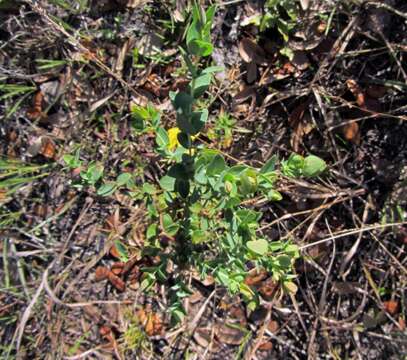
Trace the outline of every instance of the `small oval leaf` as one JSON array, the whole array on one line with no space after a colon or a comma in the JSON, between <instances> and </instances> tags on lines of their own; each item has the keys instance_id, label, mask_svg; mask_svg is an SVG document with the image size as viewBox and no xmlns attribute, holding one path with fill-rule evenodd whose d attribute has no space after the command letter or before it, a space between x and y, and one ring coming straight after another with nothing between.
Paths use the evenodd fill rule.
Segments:
<instances>
[{"instance_id":1,"label":"small oval leaf","mask_svg":"<svg viewBox=\"0 0 407 360\"><path fill-rule=\"evenodd\" d=\"M260 255L264 255L268 250L268 241L267 241L264 239L260 239L258 240L248 241L247 244L248 249L253 252Z\"/></svg>"}]
</instances>

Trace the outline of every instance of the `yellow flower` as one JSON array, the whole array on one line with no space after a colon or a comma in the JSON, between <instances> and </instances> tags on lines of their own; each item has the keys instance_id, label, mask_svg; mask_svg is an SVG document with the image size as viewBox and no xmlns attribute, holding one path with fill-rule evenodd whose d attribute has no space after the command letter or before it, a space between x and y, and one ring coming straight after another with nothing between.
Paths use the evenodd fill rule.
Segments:
<instances>
[{"instance_id":1,"label":"yellow flower","mask_svg":"<svg viewBox=\"0 0 407 360\"><path fill-rule=\"evenodd\" d=\"M176 150L177 147L181 145L178 140L178 134L182 132L181 131L178 127L175 127L171 128L167 131L169 139L168 150L172 151ZM197 138L198 134L194 136L191 136L192 141L193 140Z\"/></svg>"},{"instance_id":2,"label":"yellow flower","mask_svg":"<svg viewBox=\"0 0 407 360\"><path fill-rule=\"evenodd\" d=\"M173 127L168 130L169 143L168 148L170 151L174 151L180 144L177 137L178 135L181 131L178 127Z\"/></svg>"}]
</instances>

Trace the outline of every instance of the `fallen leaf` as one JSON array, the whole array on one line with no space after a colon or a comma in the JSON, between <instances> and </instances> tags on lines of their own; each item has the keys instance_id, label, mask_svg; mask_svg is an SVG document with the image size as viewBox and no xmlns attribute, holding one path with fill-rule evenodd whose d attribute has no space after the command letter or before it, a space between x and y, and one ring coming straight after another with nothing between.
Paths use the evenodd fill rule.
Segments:
<instances>
[{"instance_id":1,"label":"fallen leaf","mask_svg":"<svg viewBox=\"0 0 407 360\"><path fill-rule=\"evenodd\" d=\"M115 262L111 267L111 272L117 276L121 274L123 271L123 270L125 263L121 262Z\"/></svg>"},{"instance_id":2,"label":"fallen leaf","mask_svg":"<svg viewBox=\"0 0 407 360\"><path fill-rule=\"evenodd\" d=\"M135 255L137 256L134 256L124 264L122 274L123 272L123 276L125 276L131 272L134 272L131 270L136 269L135 272L138 271L138 268L134 266L141 260L139 260L139 256Z\"/></svg>"},{"instance_id":3,"label":"fallen leaf","mask_svg":"<svg viewBox=\"0 0 407 360\"><path fill-rule=\"evenodd\" d=\"M4 189L0 189L0 202L5 200L7 198L6 193L7 195L7 191Z\"/></svg>"},{"instance_id":4,"label":"fallen leaf","mask_svg":"<svg viewBox=\"0 0 407 360\"><path fill-rule=\"evenodd\" d=\"M384 308L390 315L395 315L398 311L399 307L399 303L397 301L393 300L391 300L383 302Z\"/></svg>"},{"instance_id":5,"label":"fallen leaf","mask_svg":"<svg viewBox=\"0 0 407 360\"><path fill-rule=\"evenodd\" d=\"M219 351L221 346L217 339L212 339L212 330L209 328L198 328L193 332L193 337L197 344L202 347L209 350L210 352L215 353Z\"/></svg>"},{"instance_id":6,"label":"fallen leaf","mask_svg":"<svg viewBox=\"0 0 407 360\"><path fill-rule=\"evenodd\" d=\"M267 341L260 342L262 343L258 346L258 350L263 351L269 351L273 349L273 344L271 340Z\"/></svg>"},{"instance_id":7,"label":"fallen leaf","mask_svg":"<svg viewBox=\"0 0 407 360\"><path fill-rule=\"evenodd\" d=\"M264 281L259 290L260 293L265 300L270 301L273 299L275 294L278 289L278 284L279 283L275 282L271 277Z\"/></svg>"},{"instance_id":8,"label":"fallen leaf","mask_svg":"<svg viewBox=\"0 0 407 360\"><path fill-rule=\"evenodd\" d=\"M354 294L357 292L357 287L360 285L356 282L340 282L338 281L333 283L333 290L339 294L341 295L345 295Z\"/></svg>"},{"instance_id":9,"label":"fallen leaf","mask_svg":"<svg viewBox=\"0 0 407 360\"><path fill-rule=\"evenodd\" d=\"M313 127L308 114L309 113L305 114L309 104L309 98L307 100L301 103L290 113L288 121L293 130L290 141L292 147L295 153L300 151L300 145L302 142L304 135L305 135L312 131Z\"/></svg>"},{"instance_id":10,"label":"fallen leaf","mask_svg":"<svg viewBox=\"0 0 407 360\"><path fill-rule=\"evenodd\" d=\"M115 258L119 259L120 257L120 255L115 245L114 245L110 248L109 253L110 255Z\"/></svg>"},{"instance_id":11,"label":"fallen leaf","mask_svg":"<svg viewBox=\"0 0 407 360\"><path fill-rule=\"evenodd\" d=\"M342 131L344 136L346 140L358 145L360 144L361 138L359 128L359 126L357 122L350 122L342 127Z\"/></svg>"},{"instance_id":12,"label":"fallen leaf","mask_svg":"<svg viewBox=\"0 0 407 360\"><path fill-rule=\"evenodd\" d=\"M307 69L308 68L310 64L307 56L305 51L295 51L291 62L297 69L302 71Z\"/></svg>"},{"instance_id":13,"label":"fallen leaf","mask_svg":"<svg viewBox=\"0 0 407 360\"><path fill-rule=\"evenodd\" d=\"M109 273L109 269L103 266L100 266L96 268L95 275L95 281L101 281L107 279Z\"/></svg>"},{"instance_id":14,"label":"fallen leaf","mask_svg":"<svg viewBox=\"0 0 407 360\"><path fill-rule=\"evenodd\" d=\"M151 309L146 306L146 308L141 308L136 312L137 316L140 323L144 328L148 336L153 336L157 335L162 334L163 330L163 323L160 315L157 313L152 312Z\"/></svg>"},{"instance_id":15,"label":"fallen leaf","mask_svg":"<svg viewBox=\"0 0 407 360\"><path fill-rule=\"evenodd\" d=\"M246 285L251 286L255 286L260 285L262 281L266 279L268 275L266 270L262 269L259 270L255 269L255 271L250 271L248 275L246 277L244 281Z\"/></svg>"},{"instance_id":16,"label":"fallen leaf","mask_svg":"<svg viewBox=\"0 0 407 360\"><path fill-rule=\"evenodd\" d=\"M109 281L118 291L122 292L124 291L126 287L124 281L113 273L114 272L109 271L107 277Z\"/></svg>"},{"instance_id":17,"label":"fallen leaf","mask_svg":"<svg viewBox=\"0 0 407 360\"><path fill-rule=\"evenodd\" d=\"M234 101L237 103L241 103L249 99L251 99L253 103L256 97L256 90L254 86L246 86L248 87L244 87L239 93L234 96Z\"/></svg>"},{"instance_id":18,"label":"fallen leaf","mask_svg":"<svg viewBox=\"0 0 407 360\"><path fill-rule=\"evenodd\" d=\"M112 332L111 328L105 325L102 325L99 330L100 335L105 338L106 337L108 337L111 333Z\"/></svg>"},{"instance_id":19,"label":"fallen leaf","mask_svg":"<svg viewBox=\"0 0 407 360\"><path fill-rule=\"evenodd\" d=\"M289 281L286 282L285 281L283 285L285 290L289 293L295 295L297 293L298 289L297 285L293 282Z\"/></svg>"},{"instance_id":20,"label":"fallen leaf","mask_svg":"<svg viewBox=\"0 0 407 360\"><path fill-rule=\"evenodd\" d=\"M275 333L278 331L279 327L279 325L277 321L273 320L271 320L268 325L267 327L270 332Z\"/></svg>"},{"instance_id":21,"label":"fallen leaf","mask_svg":"<svg viewBox=\"0 0 407 360\"><path fill-rule=\"evenodd\" d=\"M215 335L220 342L230 345L240 345L242 342L245 336L245 332L237 328L238 327L233 327L229 324L217 324L215 328Z\"/></svg>"},{"instance_id":22,"label":"fallen leaf","mask_svg":"<svg viewBox=\"0 0 407 360\"><path fill-rule=\"evenodd\" d=\"M43 91L37 91L34 96L33 101L33 107L28 110L27 112L27 116L30 120L34 120L44 116L43 112L42 111L42 104L44 96L42 92Z\"/></svg>"},{"instance_id":23,"label":"fallen leaf","mask_svg":"<svg viewBox=\"0 0 407 360\"><path fill-rule=\"evenodd\" d=\"M252 84L257 78L257 67L256 63L252 62L251 62L246 65L247 73L246 79L249 84Z\"/></svg>"},{"instance_id":24,"label":"fallen leaf","mask_svg":"<svg viewBox=\"0 0 407 360\"><path fill-rule=\"evenodd\" d=\"M241 306L235 305L230 308L229 313L230 318L231 318L238 321L240 325L246 325L247 323L246 315L244 310Z\"/></svg>"},{"instance_id":25,"label":"fallen leaf","mask_svg":"<svg viewBox=\"0 0 407 360\"><path fill-rule=\"evenodd\" d=\"M48 137L42 137L41 144L41 148L39 152L39 154L40 154L49 159L51 159L55 158L56 152L56 147L54 142Z\"/></svg>"},{"instance_id":26,"label":"fallen leaf","mask_svg":"<svg viewBox=\"0 0 407 360\"><path fill-rule=\"evenodd\" d=\"M240 41L239 46L239 53L243 60L247 63L253 62L259 65L262 65L266 63L265 54L264 50L254 42L248 38L244 38Z\"/></svg>"},{"instance_id":27,"label":"fallen leaf","mask_svg":"<svg viewBox=\"0 0 407 360\"><path fill-rule=\"evenodd\" d=\"M158 313L154 313L150 315L146 325L145 328L147 335L152 336L158 335L162 333L163 328L163 324L161 318Z\"/></svg>"}]
</instances>

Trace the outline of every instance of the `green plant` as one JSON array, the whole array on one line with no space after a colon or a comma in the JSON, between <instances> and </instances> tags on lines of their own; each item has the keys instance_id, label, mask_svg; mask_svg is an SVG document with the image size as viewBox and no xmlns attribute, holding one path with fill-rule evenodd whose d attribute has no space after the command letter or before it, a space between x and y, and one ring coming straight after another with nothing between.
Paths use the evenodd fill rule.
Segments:
<instances>
[{"instance_id":1,"label":"green plant","mask_svg":"<svg viewBox=\"0 0 407 360\"><path fill-rule=\"evenodd\" d=\"M226 148L230 146L233 140L233 133L234 127L237 121L231 117L231 115L225 112L221 112L216 120L214 125L208 132L208 137L212 140L219 140L222 147Z\"/></svg>"},{"instance_id":2,"label":"green plant","mask_svg":"<svg viewBox=\"0 0 407 360\"><path fill-rule=\"evenodd\" d=\"M264 14L254 16L244 23L244 25L251 24L258 26L260 31L262 32L268 29L277 29L285 41L288 41L289 35L296 23L299 12L299 3L295 0L267 0L264 5Z\"/></svg>"},{"instance_id":3,"label":"green plant","mask_svg":"<svg viewBox=\"0 0 407 360\"><path fill-rule=\"evenodd\" d=\"M208 109L197 109L198 98L203 97L212 80L212 73L220 69L214 67L200 68L200 59L211 54L213 46L210 42L210 27L215 8L211 7L205 12L195 4L193 11L193 20L187 31L186 40L187 48L180 50L189 69L190 83L185 92L181 91L169 94L176 113L177 128L168 131L158 125L156 132L157 151L170 167L157 185L146 183L142 187L151 225L147 228L145 254L158 256L161 262L151 267L145 268L141 288L147 290L157 281L166 281L171 275L174 284L170 290L171 305L170 309L174 320L179 322L183 317L182 299L190 294L183 280L183 269L193 268L198 270L201 277L212 275L218 284L225 286L232 294L240 293L252 309L259 301L257 293L244 282L249 267L254 266L265 269L272 274L275 281L285 284L287 289L293 289L291 270L294 260L299 257L298 247L288 242L271 242L258 234L259 224L262 214L246 206L258 196L262 196L271 201L278 201L283 197L274 187L280 174L276 169L277 157L272 157L260 170L244 164L229 165L219 151L207 148L197 141L197 135L203 131L209 115ZM322 173L326 166L322 160L314 156L305 158L295 155L281 165L286 175L313 177ZM175 264L179 271L169 274L167 270L170 263ZM167 244L173 244L172 251L165 250Z\"/></svg>"},{"instance_id":4,"label":"green plant","mask_svg":"<svg viewBox=\"0 0 407 360\"><path fill-rule=\"evenodd\" d=\"M80 190L81 190L85 187L95 187L97 195L104 196L110 196L121 187L125 186L130 188L133 187L133 177L129 172L122 173L113 181L103 181L104 169L102 165L92 161L85 168L81 159L80 161L80 153L78 149L74 155L70 154L66 154L62 157L65 163L70 169L80 169L79 175L80 179L79 181L74 181L73 186Z\"/></svg>"}]
</instances>

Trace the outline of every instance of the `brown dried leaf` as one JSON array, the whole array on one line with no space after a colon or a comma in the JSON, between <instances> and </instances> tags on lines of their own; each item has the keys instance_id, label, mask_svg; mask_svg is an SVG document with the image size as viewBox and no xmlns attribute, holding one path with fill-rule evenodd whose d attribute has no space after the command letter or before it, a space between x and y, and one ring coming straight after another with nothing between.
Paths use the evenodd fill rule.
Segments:
<instances>
[{"instance_id":1,"label":"brown dried leaf","mask_svg":"<svg viewBox=\"0 0 407 360\"><path fill-rule=\"evenodd\" d=\"M241 330L236 327L233 327L227 324L219 324L215 325L215 334L219 341L226 344L231 345L240 345L242 342L245 336L245 332Z\"/></svg>"},{"instance_id":2,"label":"brown dried leaf","mask_svg":"<svg viewBox=\"0 0 407 360\"><path fill-rule=\"evenodd\" d=\"M125 263L121 262L117 262L113 264L111 268L111 272L117 276L121 274L123 271L123 270Z\"/></svg>"},{"instance_id":3,"label":"brown dried leaf","mask_svg":"<svg viewBox=\"0 0 407 360\"><path fill-rule=\"evenodd\" d=\"M96 268L95 275L95 281L101 281L107 279L109 273L109 269L103 266L99 266Z\"/></svg>"},{"instance_id":4,"label":"brown dried leaf","mask_svg":"<svg viewBox=\"0 0 407 360\"><path fill-rule=\"evenodd\" d=\"M270 339L269 341L265 341L261 343L258 347L258 350L263 351L269 351L273 349L273 344Z\"/></svg>"},{"instance_id":5,"label":"brown dried leaf","mask_svg":"<svg viewBox=\"0 0 407 360\"><path fill-rule=\"evenodd\" d=\"M391 300L383 302L384 307L386 311L387 312L391 315L395 315L398 312L399 308L399 302L398 302L394 300Z\"/></svg>"},{"instance_id":6,"label":"brown dried leaf","mask_svg":"<svg viewBox=\"0 0 407 360\"><path fill-rule=\"evenodd\" d=\"M109 271L108 275L107 276L109 281L118 291L122 292L124 291L126 287L124 281L113 273Z\"/></svg>"},{"instance_id":7,"label":"brown dried leaf","mask_svg":"<svg viewBox=\"0 0 407 360\"><path fill-rule=\"evenodd\" d=\"M295 51L294 54L292 61L292 63L297 69L302 71L307 69L308 68L310 64L306 53L305 51Z\"/></svg>"},{"instance_id":8,"label":"brown dried leaf","mask_svg":"<svg viewBox=\"0 0 407 360\"><path fill-rule=\"evenodd\" d=\"M246 285L251 286L255 286L260 285L261 282L266 279L268 275L266 270L263 269L259 270L255 269L255 271L251 271L246 277L244 281Z\"/></svg>"},{"instance_id":9,"label":"brown dried leaf","mask_svg":"<svg viewBox=\"0 0 407 360\"><path fill-rule=\"evenodd\" d=\"M292 147L295 152L299 152L300 146L302 142L303 136L308 133L312 130L312 126L309 125L309 123L305 117L305 112L309 103L309 99L300 104L293 110L289 116L289 124L293 127L293 131L290 142Z\"/></svg>"},{"instance_id":10,"label":"brown dried leaf","mask_svg":"<svg viewBox=\"0 0 407 360\"><path fill-rule=\"evenodd\" d=\"M115 245L114 245L110 248L109 253L110 255L115 258L120 259L120 254Z\"/></svg>"},{"instance_id":11,"label":"brown dried leaf","mask_svg":"<svg viewBox=\"0 0 407 360\"><path fill-rule=\"evenodd\" d=\"M366 107L365 102L365 95L361 88L357 83L356 81L352 79L348 79L346 82L346 84L348 88L352 93L356 99L356 102L359 107L364 108Z\"/></svg>"},{"instance_id":12,"label":"brown dried leaf","mask_svg":"<svg viewBox=\"0 0 407 360\"><path fill-rule=\"evenodd\" d=\"M267 327L270 332L275 333L278 331L279 327L279 325L277 321L273 320L271 320L268 325Z\"/></svg>"},{"instance_id":13,"label":"brown dried leaf","mask_svg":"<svg viewBox=\"0 0 407 360\"><path fill-rule=\"evenodd\" d=\"M239 53L243 60L247 63L254 62L259 65L261 65L265 63L266 62L264 50L254 42L248 38L244 38L240 41L239 46Z\"/></svg>"},{"instance_id":14,"label":"brown dried leaf","mask_svg":"<svg viewBox=\"0 0 407 360\"><path fill-rule=\"evenodd\" d=\"M259 290L260 293L265 300L270 301L273 299L275 294L278 289L278 283L276 282L270 277L263 283Z\"/></svg>"},{"instance_id":15,"label":"brown dried leaf","mask_svg":"<svg viewBox=\"0 0 407 360\"><path fill-rule=\"evenodd\" d=\"M161 318L158 313L152 313L148 315L146 324L145 325L145 330L147 335L149 336L153 336L161 334L163 329L163 326Z\"/></svg>"},{"instance_id":16,"label":"brown dried leaf","mask_svg":"<svg viewBox=\"0 0 407 360\"><path fill-rule=\"evenodd\" d=\"M256 63L252 62L251 62L246 65L247 70L247 76L246 78L248 83L250 84L254 82L257 78L257 67Z\"/></svg>"},{"instance_id":17,"label":"brown dried leaf","mask_svg":"<svg viewBox=\"0 0 407 360\"><path fill-rule=\"evenodd\" d=\"M193 336L194 340L196 341L198 345L206 349L209 349L210 352L215 353L219 351L220 349L220 344L216 339L212 339L211 332L212 332L210 328L198 328L194 331Z\"/></svg>"},{"instance_id":18,"label":"brown dried leaf","mask_svg":"<svg viewBox=\"0 0 407 360\"><path fill-rule=\"evenodd\" d=\"M342 127L342 131L345 138L347 140L359 146L361 138L360 135L359 126L357 122L352 122L347 124Z\"/></svg>"},{"instance_id":19,"label":"brown dried leaf","mask_svg":"<svg viewBox=\"0 0 407 360\"><path fill-rule=\"evenodd\" d=\"M33 107L28 110L27 112L27 116L30 120L34 120L44 116L43 112L42 111L42 104L44 96L42 92L43 91L37 91L34 96L33 101Z\"/></svg>"},{"instance_id":20,"label":"brown dried leaf","mask_svg":"<svg viewBox=\"0 0 407 360\"><path fill-rule=\"evenodd\" d=\"M249 99L253 100L256 96L256 91L254 86L247 86L236 95L235 94L234 101L237 103L241 103Z\"/></svg>"},{"instance_id":21,"label":"brown dried leaf","mask_svg":"<svg viewBox=\"0 0 407 360\"><path fill-rule=\"evenodd\" d=\"M49 159L51 159L55 158L56 152L56 147L54 142L48 137L42 137L41 142L41 150L40 148L39 154L40 154Z\"/></svg>"}]
</instances>

